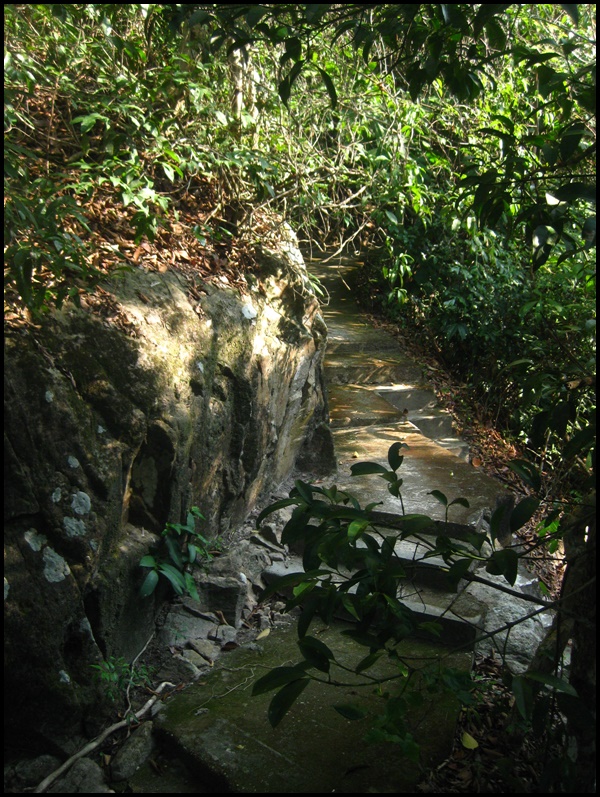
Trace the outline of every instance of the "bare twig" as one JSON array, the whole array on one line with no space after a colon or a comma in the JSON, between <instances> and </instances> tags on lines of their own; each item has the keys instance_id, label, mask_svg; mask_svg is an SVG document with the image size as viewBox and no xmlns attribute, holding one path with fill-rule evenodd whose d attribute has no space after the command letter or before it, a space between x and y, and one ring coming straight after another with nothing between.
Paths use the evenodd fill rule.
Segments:
<instances>
[{"instance_id":1,"label":"bare twig","mask_svg":"<svg viewBox=\"0 0 600 797\"><path fill-rule=\"evenodd\" d=\"M162 682L157 688L154 694L139 711L130 713L122 720L110 726L106 729L97 737L72 756L57 769L45 778L33 791L33 793L44 793L51 784L74 764L78 760L84 757L101 745L104 740L113 733L127 726L132 722L139 721L143 716L149 712L152 707L160 698L160 692L166 687L174 687L174 684L167 682Z\"/></svg>"}]
</instances>

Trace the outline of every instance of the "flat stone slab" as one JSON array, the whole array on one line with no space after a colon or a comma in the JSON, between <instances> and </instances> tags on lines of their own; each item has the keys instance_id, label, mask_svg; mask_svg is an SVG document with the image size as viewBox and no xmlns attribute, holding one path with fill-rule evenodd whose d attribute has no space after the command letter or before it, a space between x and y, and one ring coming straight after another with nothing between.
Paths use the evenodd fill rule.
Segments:
<instances>
[{"instance_id":1,"label":"flat stone slab","mask_svg":"<svg viewBox=\"0 0 600 797\"><path fill-rule=\"evenodd\" d=\"M336 687L314 682L305 689L289 712L274 730L267 720L267 709L274 692L252 697L252 684L274 667L293 664L302 658L295 654L296 628L292 625L276 628L253 649L239 648L228 655L227 666L216 668L208 677L167 700L155 720L157 730L196 775L203 788L218 793L377 793L381 792L414 793L421 776L417 765L402 757L397 745L388 743L368 744L362 740L370 725L369 719L348 721L333 709L333 705L350 703L379 715L386 703L370 685L364 690L357 683L367 681L364 674L358 677L332 666L332 677L347 685ZM424 703L407 717L421 748L421 763L428 767L435 766L449 754L459 707L454 697L423 691ZM364 659L365 649L338 633L345 625L334 628L311 628L312 633L332 649L341 662L347 665ZM438 645L411 640L409 660L416 666L425 658L432 662L438 655L446 655L447 666L470 670L471 653L452 653ZM393 674L387 661L368 671L381 676ZM392 692L399 681L385 684Z\"/></svg>"},{"instance_id":2,"label":"flat stone slab","mask_svg":"<svg viewBox=\"0 0 600 797\"><path fill-rule=\"evenodd\" d=\"M330 385L328 389L328 397L330 420L331 426L360 426L364 425L399 422L404 420L403 413L373 391L356 385Z\"/></svg>"},{"instance_id":3,"label":"flat stone slab","mask_svg":"<svg viewBox=\"0 0 600 797\"><path fill-rule=\"evenodd\" d=\"M405 357L399 351L367 355L358 349L338 349L334 352L326 355L324 364L326 381L330 384L374 384L381 385L406 380L420 381L422 375L420 367L411 360Z\"/></svg>"},{"instance_id":4,"label":"flat stone slab","mask_svg":"<svg viewBox=\"0 0 600 797\"><path fill-rule=\"evenodd\" d=\"M363 506L374 501L382 501L381 511L403 514L401 501L390 495L383 479L375 475L352 477L350 471L351 465L361 461L375 461L387 467L387 450L395 442L405 442L409 448L403 449L404 461L397 472L404 481L401 489L406 513L426 514L436 519L444 520L445 508L429 492L439 489L451 501L458 497L465 497L471 506L467 509L457 504L449 509L449 520L456 523L469 523L480 510L494 507L498 496L506 494L506 489L501 483L482 473L423 435L409 421L400 424L332 429L339 472L326 481L355 494Z\"/></svg>"}]
</instances>

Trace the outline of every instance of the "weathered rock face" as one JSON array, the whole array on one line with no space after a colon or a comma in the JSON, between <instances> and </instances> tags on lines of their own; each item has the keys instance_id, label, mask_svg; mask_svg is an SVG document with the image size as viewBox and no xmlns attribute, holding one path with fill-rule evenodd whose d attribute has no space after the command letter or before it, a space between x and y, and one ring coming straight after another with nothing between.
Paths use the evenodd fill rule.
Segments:
<instances>
[{"instance_id":1,"label":"weathered rock face","mask_svg":"<svg viewBox=\"0 0 600 797\"><path fill-rule=\"evenodd\" d=\"M8 336L5 347L5 631L6 715L10 728L36 729L44 735L77 731L98 696L89 665L111 655L133 659L152 633L159 592L144 600L138 596L142 575L138 564L167 522L181 522L190 506L198 505L206 518L205 535L232 533L263 492L286 477L298 459L325 470L333 467L331 442L322 424L328 416L320 372L326 329L292 234L278 252L263 252L262 272L249 284L247 293L206 285L195 286L197 299L189 299L188 285L182 276L134 270L107 286L119 325L81 308L56 314L36 335Z\"/></svg>"}]
</instances>

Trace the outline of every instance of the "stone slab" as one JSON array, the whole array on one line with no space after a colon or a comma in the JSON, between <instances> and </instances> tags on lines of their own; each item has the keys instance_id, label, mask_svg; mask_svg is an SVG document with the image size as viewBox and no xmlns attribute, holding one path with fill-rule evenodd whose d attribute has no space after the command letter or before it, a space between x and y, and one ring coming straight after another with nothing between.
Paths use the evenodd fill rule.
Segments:
<instances>
[{"instance_id":1,"label":"stone slab","mask_svg":"<svg viewBox=\"0 0 600 797\"><path fill-rule=\"evenodd\" d=\"M371 390L355 385L330 385L328 389L328 401L331 426L359 426L380 423L392 423L404 420L402 412Z\"/></svg>"},{"instance_id":2,"label":"stone slab","mask_svg":"<svg viewBox=\"0 0 600 797\"><path fill-rule=\"evenodd\" d=\"M369 726L369 720L348 721L333 709L333 705L352 703L377 714L383 709L384 701L370 685L364 690L356 684L367 680L364 675L357 678L336 668L333 676L347 685L334 687L321 683L310 683L277 728L273 729L267 720L267 709L274 693L251 696L253 682L271 668L297 662L301 657L294 653L296 628L277 628L253 650L240 648L229 655L227 668L219 668L201 682L170 698L155 720L156 726L164 740L172 743L176 752L196 774L203 788L211 787L215 792L254 793L366 793L381 792L414 793L420 777L419 768L402 757L398 746L389 743L365 744L363 737ZM408 718L421 749L422 764L429 767L441 762L449 752L459 707L453 697L424 692L425 703ZM316 629L313 633L336 653L342 663L349 664L364 659L365 649L338 633L344 626ZM446 648L413 640L411 647L411 661L416 667L419 657L449 655ZM470 670L471 654L455 653L446 660L447 665ZM377 674L392 674L386 661ZM397 682L388 682L387 688L393 691Z\"/></svg>"},{"instance_id":3,"label":"stone slab","mask_svg":"<svg viewBox=\"0 0 600 797\"><path fill-rule=\"evenodd\" d=\"M448 520L457 523L467 523L482 509L495 506L497 497L508 492L501 483L482 473L423 435L409 421L398 424L362 427L340 428L333 430L338 470L335 478L326 480L356 495L363 506L376 500L382 502L381 510L398 514L409 513L427 514L436 519L444 520L445 509L429 492L439 489L451 501L458 497L465 497L471 505L468 509L457 505L450 508ZM404 460L398 472L404 481L402 487L403 504L388 492L385 481L375 475L352 477L350 471L351 465L361 461L375 461L388 467L387 450L395 442L405 442L409 447L403 450Z\"/></svg>"}]
</instances>

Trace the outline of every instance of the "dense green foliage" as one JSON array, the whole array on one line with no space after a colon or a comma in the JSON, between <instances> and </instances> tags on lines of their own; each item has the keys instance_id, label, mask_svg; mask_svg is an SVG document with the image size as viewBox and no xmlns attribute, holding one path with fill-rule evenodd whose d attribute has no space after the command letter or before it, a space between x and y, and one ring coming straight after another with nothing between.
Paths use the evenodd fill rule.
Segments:
<instances>
[{"instance_id":1,"label":"dense green foliage","mask_svg":"<svg viewBox=\"0 0 600 797\"><path fill-rule=\"evenodd\" d=\"M192 230L198 240L257 239L264 212L288 218L309 244L352 244L370 251L370 267L365 279L374 298L397 322L417 329L461 379L470 384L491 418L532 448L541 463L557 465L565 436L576 441L558 476L572 472L580 483L592 438L595 380L595 217L589 213L594 194L595 108L592 6L426 5L267 5L263 6L63 5L7 5L5 32L5 281L35 315L103 276L89 244L90 207L100 197L120 204L138 243L177 222L179 197L191 187L209 184L214 208ZM109 220L94 217L93 229L104 228Z\"/></svg>"},{"instance_id":2,"label":"dense green foliage","mask_svg":"<svg viewBox=\"0 0 600 797\"><path fill-rule=\"evenodd\" d=\"M365 251L364 294L401 327L415 331L471 390L491 420L521 443L535 464L514 466L542 502L581 497L594 478L595 424L595 7L588 4L269 4L265 5L101 4L10 4L5 7L5 294L11 309L20 308L40 324L48 309L79 297L117 267L131 266L119 245L119 232L131 229L135 243L168 243L183 220L199 245L228 247L236 240L251 249L276 222L290 221L309 250L326 246ZM186 565L171 529L165 559L148 560L147 594L154 590L161 572L179 592L189 590ZM558 509L541 530L557 542Z\"/></svg>"},{"instance_id":3,"label":"dense green foliage","mask_svg":"<svg viewBox=\"0 0 600 797\"><path fill-rule=\"evenodd\" d=\"M141 597L147 597L154 593L162 576L171 586L177 595L189 595L196 600L200 600L192 572L193 566L203 566L212 559L212 552L218 544L212 543L196 530L196 522L205 519L198 507L192 507L187 514L186 523L167 523L162 533L163 549L152 555L145 555L140 561L140 567L149 569L140 590Z\"/></svg>"}]
</instances>

